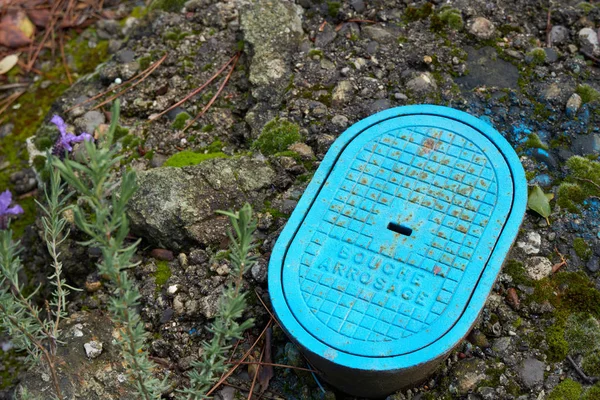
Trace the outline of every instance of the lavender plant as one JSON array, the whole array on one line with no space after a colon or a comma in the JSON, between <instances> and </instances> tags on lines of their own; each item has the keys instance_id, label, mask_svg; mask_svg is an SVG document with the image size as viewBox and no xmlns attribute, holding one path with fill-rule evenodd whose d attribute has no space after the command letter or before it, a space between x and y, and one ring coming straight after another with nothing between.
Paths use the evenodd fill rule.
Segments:
<instances>
[{"instance_id":1,"label":"lavender plant","mask_svg":"<svg viewBox=\"0 0 600 400\"><path fill-rule=\"evenodd\" d=\"M135 174L132 170L124 172L119 183L115 175L116 170L122 157L111 146L119 117L119 104L118 100L113 104L111 125L105 137L98 146L89 140L83 141L89 162L85 164L66 158L62 160L56 158L53 164L59 171L64 180L78 192L79 197L78 205L73 208L75 223L79 229L90 237L83 245L99 247L103 256L98 267L101 274L107 276L114 286L109 308L115 323L120 329L120 337L117 339L126 365L128 375L133 382L141 398L145 400L158 399L167 387L166 381L157 379L154 375L155 364L149 360L148 353L144 346L147 336L143 324L137 311L140 295L138 290L127 274L127 270L139 264L132 261L139 241L129 245L126 239L129 229L126 213L127 204L136 190ZM87 213L84 209L89 209L92 213Z\"/></svg>"},{"instance_id":2,"label":"lavender plant","mask_svg":"<svg viewBox=\"0 0 600 400\"><path fill-rule=\"evenodd\" d=\"M252 214L252 207L247 203L237 212L218 212L229 217L233 230L228 232L230 240L230 260L232 264L232 272L236 278L233 285L228 286L221 297L216 318L210 330L213 334L212 340L203 343L203 356L201 360L192 363L193 370L188 374L190 381L190 387L182 390L183 398L190 400L206 398L207 393L216 380L227 368L226 355L231 347L230 343L232 339L241 338L244 331L252 327L254 322L251 318L240 323L236 322L242 315L247 306L246 293L242 292L243 275L256 263L256 256L253 255L253 251L256 247L253 236L257 223Z\"/></svg>"},{"instance_id":3,"label":"lavender plant","mask_svg":"<svg viewBox=\"0 0 600 400\"><path fill-rule=\"evenodd\" d=\"M8 223L8 216L24 212L19 206L9 207L11 200L10 192L4 192L0 197L0 219L4 223L0 232L0 321L2 328L8 332L14 345L21 350L27 351L30 361L37 361L43 359L51 377L55 393L55 398L62 399L55 363L56 348L60 329L60 320L66 316L66 302L70 287L62 277L62 267L58 247L67 237L66 221L62 215L66 208L67 196L63 196L64 189L57 171L50 173L50 184L45 190L46 206L38 203L43 212L42 221L47 248L51 256L53 272L49 279L55 288L47 305L45 314L32 300L37 290L28 296L24 296L24 286L19 280L19 271L23 268L18 254L22 251L13 239Z\"/></svg>"}]
</instances>

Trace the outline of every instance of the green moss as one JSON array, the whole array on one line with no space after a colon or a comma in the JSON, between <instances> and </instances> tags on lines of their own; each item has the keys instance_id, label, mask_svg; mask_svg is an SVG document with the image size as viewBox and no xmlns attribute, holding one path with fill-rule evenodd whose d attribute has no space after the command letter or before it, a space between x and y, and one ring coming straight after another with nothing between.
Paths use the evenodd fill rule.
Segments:
<instances>
[{"instance_id":1,"label":"green moss","mask_svg":"<svg viewBox=\"0 0 600 400\"><path fill-rule=\"evenodd\" d=\"M580 95L583 103L588 103L600 100L600 92L590 86L586 84L582 84L584 85L579 85L576 89L576 93Z\"/></svg>"},{"instance_id":2,"label":"green moss","mask_svg":"<svg viewBox=\"0 0 600 400\"><path fill-rule=\"evenodd\" d=\"M572 212L579 212L578 205L582 204L585 200L591 196L600 196L600 190L598 185L600 185L600 163L580 156L573 156L567 161L567 165L570 169L570 173L565 182L560 185L558 190L557 203L562 207L566 208Z\"/></svg>"},{"instance_id":3,"label":"green moss","mask_svg":"<svg viewBox=\"0 0 600 400\"><path fill-rule=\"evenodd\" d=\"M34 197L30 196L21 200L17 200L15 203L20 205L23 209L24 213L20 215L16 218L11 220L11 227L13 231L15 237L21 237L25 231L26 227L34 223L36 218L37 208Z\"/></svg>"},{"instance_id":4,"label":"green moss","mask_svg":"<svg viewBox=\"0 0 600 400\"><path fill-rule=\"evenodd\" d=\"M221 152L224 146L223 142L222 142L218 139L214 141L204 149L206 152L211 153L216 153Z\"/></svg>"},{"instance_id":5,"label":"green moss","mask_svg":"<svg viewBox=\"0 0 600 400\"><path fill-rule=\"evenodd\" d=\"M292 144L301 140L301 136L299 132L299 127L298 125L286 120L276 118L267 123L263 128L261 133L252 145L252 148L258 150L265 155L273 155L279 152L285 151Z\"/></svg>"},{"instance_id":6,"label":"green moss","mask_svg":"<svg viewBox=\"0 0 600 400\"><path fill-rule=\"evenodd\" d=\"M588 244L587 244L583 238L575 238L573 241L573 247L576 253L579 257L585 261L589 260L593 253L591 249Z\"/></svg>"},{"instance_id":7,"label":"green moss","mask_svg":"<svg viewBox=\"0 0 600 400\"><path fill-rule=\"evenodd\" d=\"M231 252L229 251L231 250L221 250L217 251L213 258L213 261L219 261L223 260L228 259Z\"/></svg>"},{"instance_id":8,"label":"green moss","mask_svg":"<svg viewBox=\"0 0 600 400\"><path fill-rule=\"evenodd\" d=\"M514 329L517 329L522 325L523 321L521 317L517 317L517 318L512 324Z\"/></svg>"},{"instance_id":9,"label":"green moss","mask_svg":"<svg viewBox=\"0 0 600 400\"><path fill-rule=\"evenodd\" d=\"M129 129L121 126L119 125L117 125L117 126L114 133L113 139L113 143L115 143L122 138L123 138L128 135L129 131Z\"/></svg>"},{"instance_id":10,"label":"green moss","mask_svg":"<svg viewBox=\"0 0 600 400\"><path fill-rule=\"evenodd\" d=\"M583 357L581 366L585 373L589 376L596 376L600 375L600 350L597 350L588 354Z\"/></svg>"},{"instance_id":11,"label":"green moss","mask_svg":"<svg viewBox=\"0 0 600 400\"><path fill-rule=\"evenodd\" d=\"M533 133L529 135L527 140L525 144L525 147L530 148L538 148L546 150L548 149L548 146L544 144L536 133Z\"/></svg>"},{"instance_id":12,"label":"green moss","mask_svg":"<svg viewBox=\"0 0 600 400\"><path fill-rule=\"evenodd\" d=\"M508 24L504 24L499 27L499 31L503 37L504 36L505 36L512 32L519 33L523 32L521 27L517 25Z\"/></svg>"},{"instance_id":13,"label":"green moss","mask_svg":"<svg viewBox=\"0 0 600 400\"><path fill-rule=\"evenodd\" d=\"M447 7L442 9L438 16L440 21L451 29L458 31L462 30L464 27L464 22L460 10L453 8Z\"/></svg>"},{"instance_id":14,"label":"green moss","mask_svg":"<svg viewBox=\"0 0 600 400\"><path fill-rule=\"evenodd\" d=\"M580 383L576 382L568 378L555 387L548 397L548 400L579 400L582 392L582 386Z\"/></svg>"},{"instance_id":15,"label":"green moss","mask_svg":"<svg viewBox=\"0 0 600 400\"><path fill-rule=\"evenodd\" d=\"M172 124L172 128L179 130L183 129L186 125L186 123L191 117L189 113L185 112L180 112L182 113L177 114Z\"/></svg>"},{"instance_id":16,"label":"green moss","mask_svg":"<svg viewBox=\"0 0 600 400\"><path fill-rule=\"evenodd\" d=\"M309 49L308 56L311 58L315 57L313 56L318 56L319 58L323 58L323 53L321 50L317 49L311 49L310 51Z\"/></svg>"},{"instance_id":17,"label":"green moss","mask_svg":"<svg viewBox=\"0 0 600 400\"><path fill-rule=\"evenodd\" d=\"M137 6L132 9L130 16L136 18L140 19L144 17L148 13L148 9L145 7L141 6Z\"/></svg>"},{"instance_id":18,"label":"green moss","mask_svg":"<svg viewBox=\"0 0 600 400\"><path fill-rule=\"evenodd\" d=\"M218 158L227 158L228 156L222 152L212 153L197 153L189 150L185 150L180 152L173 155L165 162L163 166L168 167L182 167L196 165L200 163L211 159Z\"/></svg>"},{"instance_id":19,"label":"green moss","mask_svg":"<svg viewBox=\"0 0 600 400\"><path fill-rule=\"evenodd\" d=\"M43 151L50 149L56 141L60 133L54 124L43 124L38 130L34 139L34 144L38 150Z\"/></svg>"},{"instance_id":20,"label":"green moss","mask_svg":"<svg viewBox=\"0 0 600 400\"><path fill-rule=\"evenodd\" d=\"M534 118L535 118L540 121L543 122L548 120L552 114L552 112L546 105L539 102L535 102L533 113Z\"/></svg>"},{"instance_id":21,"label":"green moss","mask_svg":"<svg viewBox=\"0 0 600 400\"><path fill-rule=\"evenodd\" d=\"M562 207L572 212L576 213L580 211L577 205L582 203L587 197L580 185L572 183L564 182L559 186L557 193L557 204Z\"/></svg>"},{"instance_id":22,"label":"green moss","mask_svg":"<svg viewBox=\"0 0 600 400\"><path fill-rule=\"evenodd\" d=\"M192 33L190 32L181 31L181 29L177 28L174 29L169 31L168 31L163 34L164 39L173 41L178 42L182 40L186 37L192 35Z\"/></svg>"},{"instance_id":23,"label":"green moss","mask_svg":"<svg viewBox=\"0 0 600 400\"><path fill-rule=\"evenodd\" d=\"M433 9L433 5L429 2L425 2L421 7L416 7L408 6L404 13L404 21L409 23L428 18L432 13Z\"/></svg>"},{"instance_id":24,"label":"green moss","mask_svg":"<svg viewBox=\"0 0 600 400\"><path fill-rule=\"evenodd\" d=\"M543 48L536 48L526 54L531 58L531 64L536 65L540 65L546 62L546 54Z\"/></svg>"},{"instance_id":25,"label":"green moss","mask_svg":"<svg viewBox=\"0 0 600 400\"><path fill-rule=\"evenodd\" d=\"M541 303L547 301L555 307L559 313L561 312L566 315L576 312L583 312L592 314L596 318L600 318L600 293L586 274L581 272L560 272L554 275L535 282L535 289L533 298L536 302Z\"/></svg>"},{"instance_id":26,"label":"green moss","mask_svg":"<svg viewBox=\"0 0 600 400\"><path fill-rule=\"evenodd\" d=\"M555 362L561 361L565 359L569 351L569 347L564 335L564 322L561 318L560 320L546 330L546 341L548 346L547 355L549 360Z\"/></svg>"},{"instance_id":27,"label":"green moss","mask_svg":"<svg viewBox=\"0 0 600 400\"><path fill-rule=\"evenodd\" d=\"M596 400L600 399L600 384L597 384L585 391L580 400Z\"/></svg>"},{"instance_id":28,"label":"green moss","mask_svg":"<svg viewBox=\"0 0 600 400\"><path fill-rule=\"evenodd\" d=\"M342 5L340 2L336 1L328 1L327 4L327 8L329 16L333 18L337 17L337 16Z\"/></svg>"},{"instance_id":29,"label":"green moss","mask_svg":"<svg viewBox=\"0 0 600 400\"><path fill-rule=\"evenodd\" d=\"M277 209L273 207L272 206L270 201L265 201L264 204L265 208L264 206L263 212L267 212L273 216L275 218L287 218L290 216L287 214L283 213Z\"/></svg>"},{"instance_id":30,"label":"green moss","mask_svg":"<svg viewBox=\"0 0 600 400\"><path fill-rule=\"evenodd\" d=\"M589 13L594 10L595 6L593 4L586 2L581 2L576 5L576 7L581 10L586 14L590 14Z\"/></svg>"},{"instance_id":31,"label":"green moss","mask_svg":"<svg viewBox=\"0 0 600 400\"><path fill-rule=\"evenodd\" d=\"M155 274L154 272L155 283L158 291L161 287L167 283L168 279L172 276L172 272L169 265L167 261L161 261L163 260L155 262L157 267Z\"/></svg>"},{"instance_id":32,"label":"green moss","mask_svg":"<svg viewBox=\"0 0 600 400\"><path fill-rule=\"evenodd\" d=\"M108 50L108 40L99 40L94 48L90 48L87 40L75 39L66 44L66 52L72 56L76 71L80 74L87 74L93 72L97 65L107 60L109 55Z\"/></svg>"},{"instance_id":33,"label":"green moss","mask_svg":"<svg viewBox=\"0 0 600 400\"><path fill-rule=\"evenodd\" d=\"M145 70L151 65L152 61L152 57L151 56L147 56L145 57L141 57L138 59L138 63L140 67L141 70Z\"/></svg>"},{"instance_id":34,"label":"green moss","mask_svg":"<svg viewBox=\"0 0 600 400\"><path fill-rule=\"evenodd\" d=\"M535 178L537 175L536 171L527 171L525 174L528 181Z\"/></svg>"},{"instance_id":35,"label":"green moss","mask_svg":"<svg viewBox=\"0 0 600 400\"><path fill-rule=\"evenodd\" d=\"M173 12L178 12L182 9L184 5L187 0L155 0L149 5L150 10L155 10L159 9L164 11Z\"/></svg>"},{"instance_id":36,"label":"green moss","mask_svg":"<svg viewBox=\"0 0 600 400\"><path fill-rule=\"evenodd\" d=\"M121 140L122 147L125 149L135 149L143 144L143 140L140 138L130 134L125 135Z\"/></svg>"},{"instance_id":37,"label":"green moss","mask_svg":"<svg viewBox=\"0 0 600 400\"><path fill-rule=\"evenodd\" d=\"M573 313L567 317L565 325L565 338L569 345L570 353L574 355L579 354L587 354L597 349L600 345L600 325L597 319L589 313Z\"/></svg>"},{"instance_id":38,"label":"green moss","mask_svg":"<svg viewBox=\"0 0 600 400\"><path fill-rule=\"evenodd\" d=\"M2 368L0 368L0 390L8 389L9 388L18 382L18 373L24 363L19 359L25 355L19 355L14 349L4 352L0 347L0 365L2 365Z\"/></svg>"},{"instance_id":39,"label":"green moss","mask_svg":"<svg viewBox=\"0 0 600 400\"><path fill-rule=\"evenodd\" d=\"M522 263L515 260L509 260L504 264L503 268L503 272L511 276L514 284L517 285L521 284L527 286L532 286L532 280L528 276L526 272L525 268Z\"/></svg>"},{"instance_id":40,"label":"green moss","mask_svg":"<svg viewBox=\"0 0 600 400\"><path fill-rule=\"evenodd\" d=\"M201 130L202 130L202 132L210 133L211 132L214 130L214 125L210 124L206 124L208 125L204 125Z\"/></svg>"}]
</instances>

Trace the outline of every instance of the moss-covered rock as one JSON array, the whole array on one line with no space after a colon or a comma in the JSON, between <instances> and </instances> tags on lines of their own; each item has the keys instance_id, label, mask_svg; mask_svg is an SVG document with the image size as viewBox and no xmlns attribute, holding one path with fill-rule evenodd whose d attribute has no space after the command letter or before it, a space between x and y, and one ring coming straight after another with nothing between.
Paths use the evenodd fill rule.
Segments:
<instances>
[{"instance_id":1,"label":"moss-covered rock","mask_svg":"<svg viewBox=\"0 0 600 400\"><path fill-rule=\"evenodd\" d=\"M246 201L257 207L262 207L275 179L275 171L264 162L248 157L231 157L229 158L214 158L193 166L182 168L157 168L138 173L136 180L139 187L130 202L128 213L133 233L145 238L154 245L175 250L199 245L204 246L218 244L225 238L228 226L228 219L216 214L216 210L225 210L239 207Z\"/></svg>"},{"instance_id":2,"label":"moss-covered rock","mask_svg":"<svg viewBox=\"0 0 600 400\"><path fill-rule=\"evenodd\" d=\"M186 126L186 122L191 118L190 114L186 112L182 112L178 114L177 115L172 123L172 127L177 130L181 130L182 129Z\"/></svg>"}]
</instances>

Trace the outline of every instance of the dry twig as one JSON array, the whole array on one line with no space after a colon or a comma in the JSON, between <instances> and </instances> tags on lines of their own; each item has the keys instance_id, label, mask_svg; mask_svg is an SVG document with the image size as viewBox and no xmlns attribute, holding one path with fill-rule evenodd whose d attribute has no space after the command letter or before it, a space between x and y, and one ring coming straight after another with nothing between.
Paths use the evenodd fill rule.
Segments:
<instances>
[{"instance_id":1,"label":"dry twig","mask_svg":"<svg viewBox=\"0 0 600 400\"><path fill-rule=\"evenodd\" d=\"M168 54L165 54L161 59L156 62L150 67L147 70L146 74L137 81L132 84L132 85L127 87L116 94L110 97L94 107L93 110L100 108L104 105L112 102L126 92L140 84L142 82L158 68L166 58Z\"/></svg>"},{"instance_id":2,"label":"dry twig","mask_svg":"<svg viewBox=\"0 0 600 400\"><path fill-rule=\"evenodd\" d=\"M233 374L245 359L249 356L251 352L260 340L265 334L267 330L272 324L272 320L270 320L266 326L250 348L236 364L232 366L232 367L206 394L207 397L214 392L222 383L226 381L227 378Z\"/></svg>"},{"instance_id":3,"label":"dry twig","mask_svg":"<svg viewBox=\"0 0 600 400\"><path fill-rule=\"evenodd\" d=\"M556 247L554 249L557 255L561 258L561 262L553 265L552 269L552 273L556 273L559 269L566 265L567 265L567 261L563 255L563 254L560 253Z\"/></svg>"},{"instance_id":4,"label":"dry twig","mask_svg":"<svg viewBox=\"0 0 600 400\"><path fill-rule=\"evenodd\" d=\"M239 56L236 54L219 69L210 79L201 86L199 88L195 89L187 95L181 100L171 106L165 110L151 118L150 121L154 121L170 111L184 103L192 97L199 93L206 87L224 71L227 67L232 62Z\"/></svg>"},{"instance_id":5,"label":"dry twig","mask_svg":"<svg viewBox=\"0 0 600 400\"><path fill-rule=\"evenodd\" d=\"M216 100L224 88L227 84L235 68L241 54L239 52L235 57L233 64L228 74L219 88L215 94L207 104L197 116L193 119L184 127L183 131L185 131L191 126L200 118L204 115Z\"/></svg>"}]
</instances>

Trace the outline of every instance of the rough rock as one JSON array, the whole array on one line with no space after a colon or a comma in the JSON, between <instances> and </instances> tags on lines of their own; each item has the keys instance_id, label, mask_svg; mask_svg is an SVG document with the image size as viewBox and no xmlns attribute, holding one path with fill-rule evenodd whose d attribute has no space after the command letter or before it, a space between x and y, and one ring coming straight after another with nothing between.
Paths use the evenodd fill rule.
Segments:
<instances>
[{"instance_id":1,"label":"rough rock","mask_svg":"<svg viewBox=\"0 0 600 400\"><path fill-rule=\"evenodd\" d=\"M574 153L580 155L584 156L590 154L596 154L600 153L600 134L592 134L588 135L583 135L576 137L571 146Z\"/></svg>"},{"instance_id":2,"label":"rough rock","mask_svg":"<svg viewBox=\"0 0 600 400\"><path fill-rule=\"evenodd\" d=\"M486 365L484 361L476 358L469 359L462 360L459 370L457 372L455 385L460 395L465 395L476 387L478 383L486 379L487 377L485 373Z\"/></svg>"},{"instance_id":3,"label":"rough rock","mask_svg":"<svg viewBox=\"0 0 600 400\"><path fill-rule=\"evenodd\" d=\"M483 17L476 17L471 24L469 28L469 32L479 38L486 40L492 38L495 34L496 30L494 24L489 20Z\"/></svg>"},{"instance_id":4,"label":"rough rock","mask_svg":"<svg viewBox=\"0 0 600 400\"><path fill-rule=\"evenodd\" d=\"M569 38L569 32L567 28L561 25L556 25L551 28L550 35L550 43L553 44L557 44L559 45L567 43Z\"/></svg>"},{"instance_id":5,"label":"rough rock","mask_svg":"<svg viewBox=\"0 0 600 400\"><path fill-rule=\"evenodd\" d=\"M516 243L517 247L522 249L527 255L537 254L540 252L541 240L541 235L536 232L527 232L526 236L524 241L519 241Z\"/></svg>"},{"instance_id":6,"label":"rough rock","mask_svg":"<svg viewBox=\"0 0 600 400\"><path fill-rule=\"evenodd\" d=\"M250 66L249 81L255 86L252 91L253 96L260 101L269 101L274 106L279 104L282 93L289 82L291 71L289 60L292 52L296 50L303 35L302 22L300 17L302 13L302 8L291 3L278 1L258 0L241 10L240 17L240 25L246 42L250 45L253 54Z\"/></svg>"},{"instance_id":7,"label":"rough rock","mask_svg":"<svg viewBox=\"0 0 600 400\"><path fill-rule=\"evenodd\" d=\"M91 341L89 342L84 344L84 349L88 358L93 359L99 357L101 354L103 349L103 345L101 342L95 341Z\"/></svg>"},{"instance_id":8,"label":"rough rock","mask_svg":"<svg viewBox=\"0 0 600 400\"><path fill-rule=\"evenodd\" d=\"M552 271L552 263L548 258L544 257L534 256L536 257L531 257L525 260L525 267L528 275L531 279L536 280L540 280L550 275Z\"/></svg>"},{"instance_id":9,"label":"rough rock","mask_svg":"<svg viewBox=\"0 0 600 400\"><path fill-rule=\"evenodd\" d=\"M544 379L544 373L546 365L542 362L534 358L527 358L522 362L518 371L520 376L521 380L525 386L529 388L533 388L542 383Z\"/></svg>"},{"instance_id":10,"label":"rough rock","mask_svg":"<svg viewBox=\"0 0 600 400\"><path fill-rule=\"evenodd\" d=\"M544 100L548 101L552 101L557 99L560 98L562 91L560 87L560 86L555 83L552 83L545 89L541 96Z\"/></svg>"},{"instance_id":11,"label":"rough rock","mask_svg":"<svg viewBox=\"0 0 600 400\"><path fill-rule=\"evenodd\" d=\"M311 147L307 145L304 143L299 142L291 145L288 149L295 152L300 155L301 158L305 160L312 160L314 157L314 153Z\"/></svg>"},{"instance_id":12,"label":"rough rock","mask_svg":"<svg viewBox=\"0 0 600 400\"><path fill-rule=\"evenodd\" d=\"M582 104L582 99L580 95L576 93L573 93L568 100L566 106L566 112L567 116L572 117L576 115Z\"/></svg>"},{"instance_id":13,"label":"rough rock","mask_svg":"<svg viewBox=\"0 0 600 400\"><path fill-rule=\"evenodd\" d=\"M417 94L426 94L429 92L437 89L437 86L433 77L430 73L426 72L421 74L407 82L406 88Z\"/></svg>"},{"instance_id":14,"label":"rough rock","mask_svg":"<svg viewBox=\"0 0 600 400\"><path fill-rule=\"evenodd\" d=\"M584 28L579 31L578 36L580 45L582 50L592 55L598 55L600 52L600 45L597 32L591 28Z\"/></svg>"},{"instance_id":15,"label":"rough rock","mask_svg":"<svg viewBox=\"0 0 600 400\"><path fill-rule=\"evenodd\" d=\"M348 80L344 80L339 82L332 92L332 104L335 106L339 106L344 104L352 100L354 91L354 87L352 83Z\"/></svg>"},{"instance_id":16,"label":"rough rock","mask_svg":"<svg viewBox=\"0 0 600 400\"><path fill-rule=\"evenodd\" d=\"M383 44L392 42L396 40L396 36L392 35L393 34L386 29L376 25L368 25L362 28L362 32L366 37L371 39L379 43Z\"/></svg>"},{"instance_id":17,"label":"rough rock","mask_svg":"<svg viewBox=\"0 0 600 400\"><path fill-rule=\"evenodd\" d=\"M216 210L225 210L240 206L247 201L260 208L275 177L275 173L265 162L247 157L209 160L195 166L180 168L169 167L153 169L139 173L137 177L138 189L131 201L128 212L131 222L132 232L145 238L158 246L176 250L195 244L205 245L218 243L226 237L228 222L226 217L215 214Z\"/></svg>"},{"instance_id":18,"label":"rough rock","mask_svg":"<svg viewBox=\"0 0 600 400\"><path fill-rule=\"evenodd\" d=\"M106 119L104 115L100 112L95 110L86 112L82 117L75 120L75 125L78 130L77 134L82 132L86 132L93 135L94 130L100 125L105 123Z\"/></svg>"},{"instance_id":19,"label":"rough rock","mask_svg":"<svg viewBox=\"0 0 600 400\"><path fill-rule=\"evenodd\" d=\"M330 44L336 38L337 34L331 24L326 24L323 28L317 35L315 41L315 46L320 47L318 48L323 48Z\"/></svg>"}]
</instances>

